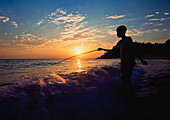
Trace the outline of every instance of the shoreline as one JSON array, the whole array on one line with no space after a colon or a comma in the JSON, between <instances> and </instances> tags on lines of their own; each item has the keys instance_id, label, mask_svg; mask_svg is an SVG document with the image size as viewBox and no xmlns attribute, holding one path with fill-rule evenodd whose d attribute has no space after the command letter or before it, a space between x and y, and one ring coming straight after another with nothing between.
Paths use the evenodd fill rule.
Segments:
<instances>
[{"instance_id":1,"label":"shoreline","mask_svg":"<svg viewBox=\"0 0 170 120\"><path fill-rule=\"evenodd\" d=\"M170 60L170 56L163 56L159 57L161 56L149 57L145 57L145 56L141 58L146 59L155 59L160 60L158 59L163 60ZM119 58L95 58L98 59L121 59ZM134 58L137 59L139 58Z\"/></svg>"}]
</instances>

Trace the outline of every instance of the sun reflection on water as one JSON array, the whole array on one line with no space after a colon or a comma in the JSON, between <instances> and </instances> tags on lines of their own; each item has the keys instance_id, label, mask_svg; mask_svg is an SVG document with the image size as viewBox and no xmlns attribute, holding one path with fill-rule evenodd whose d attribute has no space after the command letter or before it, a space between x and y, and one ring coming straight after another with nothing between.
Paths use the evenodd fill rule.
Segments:
<instances>
[{"instance_id":1,"label":"sun reflection on water","mask_svg":"<svg viewBox=\"0 0 170 120\"><path fill-rule=\"evenodd\" d=\"M84 71L82 69L81 60L79 59L77 59L77 65L78 67L77 72L79 72Z\"/></svg>"}]
</instances>

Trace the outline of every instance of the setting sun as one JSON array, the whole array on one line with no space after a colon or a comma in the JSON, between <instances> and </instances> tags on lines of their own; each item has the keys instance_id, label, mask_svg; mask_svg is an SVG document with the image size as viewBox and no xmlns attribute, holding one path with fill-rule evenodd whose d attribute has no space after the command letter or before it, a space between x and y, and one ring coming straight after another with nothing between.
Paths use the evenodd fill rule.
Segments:
<instances>
[{"instance_id":1,"label":"setting sun","mask_svg":"<svg viewBox=\"0 0 170 120\"><path fill-rule=\"evenodd\" d=\"M78 54L81 54L82 53L82 49L78 48L75 48L75 52Z\"/></svg>"}]
</instances>

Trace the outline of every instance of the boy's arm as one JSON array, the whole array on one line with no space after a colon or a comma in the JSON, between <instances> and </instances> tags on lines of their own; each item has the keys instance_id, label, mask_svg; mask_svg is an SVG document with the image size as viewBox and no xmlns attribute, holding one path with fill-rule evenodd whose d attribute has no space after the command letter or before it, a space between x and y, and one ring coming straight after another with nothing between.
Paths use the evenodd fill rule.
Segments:
<instances>
[{"instance_id":1,"label":"boy's arm","mask_svg":"<svg viewBox=\"0 0 170 120\"><path fill-rule=\"evenodd\" d=\"M143 65L147 65L147 62L143 60L141 56L138 56L139 59Z\"/></svg>"},{"instance_id":2,"label":"boy's arm","mask_svg":"<svg viewBox=\"0 0 170 120\"><path fill-rule=\"evenodd\" d=\"M98 48L99 52L100 50L107 51L112 51L112 49L108 49Z\"/></svg>"},{"instance_id":3,"label":"boy's arm","mask_svg":"<svg viewBox=\"0 0 170 120\"><path fill-rule=\"evenodd\" d=\"M109 51L113 51L115 49L121 49L119 48L120 44L120 40L115 46L114 45L112 49L110 49L98 48L99 51L102 50L109 52Z\"/></svg>"}]
</instances>

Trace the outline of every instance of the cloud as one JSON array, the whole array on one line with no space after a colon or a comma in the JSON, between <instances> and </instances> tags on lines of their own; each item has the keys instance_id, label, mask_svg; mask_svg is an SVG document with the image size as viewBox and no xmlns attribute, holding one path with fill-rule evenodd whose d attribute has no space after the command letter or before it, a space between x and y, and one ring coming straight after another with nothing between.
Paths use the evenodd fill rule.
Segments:
<instances>
[{"instance_id":1,"label":"cloud","mask_svg":"<svg viewBox=\"0 0 170 120\"><path fill-rule=\"evenodd\" d=\"M85 29L75 30L74 30L66 32L60 33L61 35L61 40L67 41L68 40L88 40L100 38L106 37L104 35L100 34L101 31L96 29L90 28L83 28Z\"/></svg>"},{"instance_id":2,"label":"cloud","mask_svg":"<svg viewBox=\"0 0 170 120\"><path fill-rule=\"evenodd\" d=\"M18 24L14 21L11 21L11 24L14 25L15 28L18 28Z\"/></svg>"},{"instance_id":3,"label":"cloud","mask_svg":"<svg viewBox=\"0 0 170 120\"><path fill-rule=\"evenodd\" d=\"M112 16L108 16L105 18L117 19L125 17L127 15L116 15Z\"/></svg>"},{"instance_id":4,"label":"cloud","mask_svg":"<svg viewBox=\"0 0 170 120\"><path fill-rule=\"evenodd\" d=\"M152 22L147 22L142 25L147 25L160 26L164 24L162 23L160 23L156 24Z\"/></svg>"},{"instance_id":5,"label":"cloud","mask_svg":"<svg viewBox=\"0 0 170 120\"><path fill-rule=\"evenodd\" d=\"M109 25L111 26L106 26L106 28L112 28L116 26L114 25Z\"/></svg>"},{"instance_id":6,"label":"cloud","mask_svg":"<svg viewBox=\"0 0 170 120\"><path fill-rule=\"evenodd\" d=\"M168 30L166 29L161 29L163 30L157 29L144 30L134 29L128 29L127 31L127 35L130 36L141 36L146 33L155 32L163 32Z\"/></svg>"},{"instance_id":7,"label":"cloud","mask_svg":"<svg viewBox=\"0 0 170 120\"><path fill-rule=\"evenodd\" d=\"M167 31L167 29L164 29L159 32Z\"/></svg>"},{"instance_id":8,"label":"cloud","mask_svg":"<svg viewBox=\"0 0 170 120\"><path fill-rule=\"evenodd\" d=\"M135 19L125 19L123 20L119 20L119 22L127 22L137 20Z\"/></svg>"},{"instance_id":9,"label":"cloud","mask_svg":"<svg viewBox=\"0 0 170 120\"><path fill-rule=\"evenodd\" d=\"M61 34L66 34L75 33L76 34L81 33L85 31L89 30L89 28L85 28L85 25L89 22L85 21L87 22L82 22L78 24L72 23L74 24L67 24L63 27L66 27L64 28L64 32L59 33Z\"/></svg>"},{"instance_id":10,"label":"cloud","mask_svg":"<svg viewBox=\"0 0 170 120\"><path fill-rule=\"evenodd\" d=\"M18 39L18 36L16 34L14 38Z\"/></svg>"},{"instance_id":11,"label":"cloud","mask_svg":"<svg viewBox=\"0 0 170 120\"><path fill-rule=\"evenodd\" d=\"M163 30L156 29L153 29L145 31L145 33L154 32L163 32L168 30L166 29L161 29Z\"/></svg>"},{"instance_id":12,"label":"cloud","mask_svg":"<svg viewBox=\"0 0 170 120\"><path fill-rule=\"evenodd\" d=\"M80 40L81 39L91 37L89 36L84 36L80 34L76 34L76 35L71 36L64 39L63 38L64 41L71 40Z\"/></svg>"},{"instance_id":13,"label":"cloud","mask_svg":"<svg viewBox=\"0 0 170 120\"><path fill-rule=\"evenodd\" d=\"M152 26L160 26L164 24L160 23L159 24L155 24Z\"/></svg>"},{"instance_id":14,"label":"cloud","mask_svg":"<svg viewBox=\"0 0 170 120\"><path fill-rule=\"evenodd\" d=\"M37 25L39 25L43 23L44 19L41 19L38 23L37 21Z\"/></svg>"},{"instance_id":15,"label":"cloud","mask_svg":"<svg viewBox=\"0 0 170 120\"><path fill-rule=\"evenodd\" d=\"M56 9L56 11L49 14L48 16L56 16L57 14L63 14L64 15L68 12L64 9L58 8L60 9ZM61 15L57 15L59 16Z\"/></svg>"},{"instance_id":16,"label":"cloud","mask_svg":"<svg viewBox=\"0 0 170 120\"><path fill-rule=\"evenodd\" d=\"M146 25L152 25L153 23L154 22L151 22L147 23L143 23Z\"/></svg>"},{"instance_id":17,"label":"cloud","mask_svg":"<svg viewBox=\"0 0 170 120\"><path fill-rule=\"evenodd\" d=\"M61 8L58 9L54 12L50 13L48 16L48 22L51 23L58 25L64 24L67 23L74 23L72 22L77 23L78 23L84 20L86 17L81 14L77 13L68 13L67 15L67 11L64 9L59 9Z\"/></svg>"},{"instance_id":18,"label":"cloud","mask_svg":"<svg viewBox=\"0 0 170 120\"><path fill-rule=\"evenodd\" d=\"M160 19L156 18L157 19L151 19L147 21L160 21Z\"/></svg>"},{"instance_id":19,"label":"cloud","mask_svg":"<svg viewBox=\"0 0 170 120\"><path fill-rule=\"evenodd\" d=\"M150 19L147 21L164 21L170 19L170 17L166 18L160 18Z\"/></svg>"},{"instance_id":20,"label":"cloud","mask_svg":"<svg viewBox=\"0 0 170 120\"><path fill-rule=\"evenodd\" d=\"M9 43L1 43L1 40L0 42L0 49L5 48L11 48L11 44Z\"/></svg>"},{"instance_id":21,"label":"cloud","mask_svg":"<svg viewBox=\"0 0 170 120\"><path fill-rule=\"evenodd\" d=\"M144 31L136 29L131 29L127 30L127 35L134 36L142 36L144 33Z\"/></svg>"},{"instance_id":22,"label":"cloud","mask_svg":"<svg viewBox=\"0 0 170 120\"><path fill-rule=\"evenodd\" d=\"M25 33L21 35L20 38L22 39L18 40L14 40L14 43L20 46L27 47L25 48L36 47L43 47L47 40L43 38L39 37L36 36L29 33L30 34L25 34ZM19 36L14 36L17 37Z\"/></svg>"},{"instance_id":23,"label":"cloud","mask_svg":"<svg viewBox=\"0 0 170 120\"><path fill-rule=\"evenodd\" d=\"M85 15L78 13L79 12L73 13L67 13L67 11L65 10L57 9L56 11L50 14L49 15L49 19L50 17L49 23L53 23L57 25L60 25L61 28L63 24L63 30L59 32L60 38L60 39L64 41L75 40L83 40L92 39L100 37L104 37L102 35L98 35L99 31L98 31L92 27L86 27L86 26L88 23L88 21L84 19L86 19Z\"/></svg>"},{"instance_id":24,"label":"cloud","mask_svg":"<svg viewBox=\"0 0 170 120\"><path fill-rule=\"evenodd\" d=\"M154 12L157 14L159 14L159 12Z\"/></svg>"},{"instance_id":25,"label":"cloud","mask_svg":"<svg viewBox=\"0 0 170 120\"><path fill-rule=\"evenodd\" d=\"M164 13L164 15L170 15L170 13Z\"/></svg>"},{"instance_id":26,"label":"cloud","mask_svg":"<svg viewBox=\"0 0 170 120\"><path fill-rule=\"evenodd\" d=\"M164 21L170 19L170 17L166 18L160 18L160 21Z\"/></svg>"},{"instance_id":27,"label":"cloud","mask_svg":"<svg viewBox=\"0 0 170 120\"><path fill-rule=\"evenodd\" d=\"M0 21L2 18L2 22L7 22L11 19L9 17L1 16L0 17Z\"/></svg>"},{"instance_id":28,"label":"cloud","mask_svg":"<svg viewBox=\"0 0 170 120\"><path fill-rule=\"evenodd\" d=\"M18 24L14 21L11 21L10 20L10 18L9 17L1 16L0 17L0 21L1 19L3 23L8 22L9 20L12 26L13 24L15 28L18 28Z\"/></svg>"},{"instance_id":29,"label":"cloud","mask_svg":"<svg viewBox=\"0 0 170 120\"><path fill-rule=\"evenodd\" d=\"M70 43L70 41L79 41L84 40L82 41L95 39L99 38L103 38L105 36L101 33L103 32L99 29L94 28L96 27L90 26L89 28L88 23L88 22L86 19L87 16L82 14L78 12L68 12L67 10L63 9L58 9L53 12L49 14L38 22L37 25L44 23L47 31L48 28L52 28L53 29L56 25L56 27L53 32L57 31L56 32L57 39L59 39L61 43L61 41L66 41ZM44 27L43 25L42 27Z\"/></svg>"},{"instance_id":30,"label":"cloud","mask_svg":"<svg viewBox=\"0 0 170 120\"><path fill-rule=\"evenodd\" d=\"M118 33L114 30L110 29L106 32L110 35L114 35Z\"/></svg>"},{"instance_id":31,"label":"cloud","mask_svg":"<svg viewBox=\"0 0 170 120\"><path fill-rule=\"evenodd\" d=\"M55 18L54 18L48 23L53 23L57 25L64 24L65 23L69 23L73 22L78 23L84 20L86 18L80 14L75 14L77 15L70 13L72 14L68 14L67 16L62 16Z\"/></svg>"},{"instance_id":32,"label":"cloud","mask_svg":"<svg viewBox=\"0 0 170 120\"><path fill-rule=\"evenodd\" d=\"M146 18L152 17L156 15L151 14L153 15L147 15Z\"/></svg>"}]
</instances>

